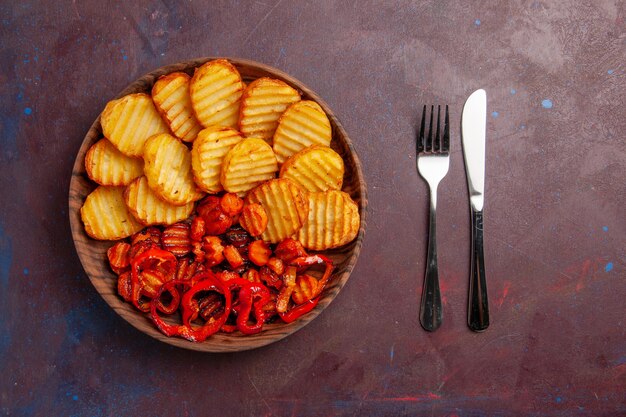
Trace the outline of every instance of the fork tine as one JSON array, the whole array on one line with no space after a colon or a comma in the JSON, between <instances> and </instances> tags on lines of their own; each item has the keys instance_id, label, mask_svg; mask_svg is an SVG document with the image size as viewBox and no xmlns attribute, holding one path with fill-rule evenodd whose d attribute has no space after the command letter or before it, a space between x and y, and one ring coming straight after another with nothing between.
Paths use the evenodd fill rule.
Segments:
<instances>
[{"instance_id":1,"label":"fork tine","mask_svg":"<svg viewBox=\"0 0 626 417\"><path fill-rule=\"evenodd\" d=\"M442 141L442 151L445 152L449 152L450 144L449 122L448 105L446 105L445 114L444 129Z\"/></svg>"},{"instance_id":2,"label":"fork tine","mask_svg":"<svg viewBox=\"0 0 626 417\"><path fill-rule=\"evenodd\" d=\"M417 142L417 152L418 154L424 151L424 135L425 125L426 109L426 105L424 105L421 122L421 125Z\"/></svg>"},{"instance_id":3,"label":"fork tine","mask_svg":"<svg viewBox=\"0 0 626 417\"><path fill-rule=\"evenodd\" d=\"M433 150L433 119L434 105L432 105L431 108L429 130L426 142L425 149L427 152Z\"/></svg>"},{"instance_id":4,"label":"fork tine","mask_svg":"<svg viewBox=\"0 0 626 417\"><path fill-rule=\"evenodd\" d=\"M440 105L438 105L437 118L437 122L436 133L435 138L433 142L433 152L440 152L442 151L441 147L440 128Z\"/></svg>"}]
</instances>

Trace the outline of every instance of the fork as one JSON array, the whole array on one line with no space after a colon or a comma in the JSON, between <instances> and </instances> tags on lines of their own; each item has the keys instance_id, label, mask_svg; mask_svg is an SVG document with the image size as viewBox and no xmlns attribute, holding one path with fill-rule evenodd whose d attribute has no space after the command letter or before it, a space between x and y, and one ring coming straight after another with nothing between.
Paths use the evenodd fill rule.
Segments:
<instances>
[{"instance_id":1,"label":"fork","mask_svg":"<svg viewBox=\"0 0 626 417\"><path fill-rule=\"evenodd\" d=\"M430 209L428 250L426 271L423 286L420 311L420 322L423 328L428 331L435 331L442 323L442 307L439 283L436 240L436 223L437 189L439 183L447 174L449 167L449 149L450 145L448 108L446 104L443 136L440 136L440 120L441 106L437 106L437 121L435 137L433 139L433 122L434 106L431 106L430 121L427 135L425 135L427 106L424 105L421 122L421 126L417 142L417 168L419 173L429 185L430 191Z\"/></svg>"}]
</instances>

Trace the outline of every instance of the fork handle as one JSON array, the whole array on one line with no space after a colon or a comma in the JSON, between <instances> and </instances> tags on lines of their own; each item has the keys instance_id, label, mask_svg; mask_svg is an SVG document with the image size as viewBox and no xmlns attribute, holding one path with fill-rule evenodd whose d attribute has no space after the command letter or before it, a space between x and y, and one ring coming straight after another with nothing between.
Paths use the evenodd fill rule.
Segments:
<instances>
[{"instance_id":1,"label":"fork handle","mask_svg":"<svg viewBox=\"0 0 626 417\"><path fill-rule=\"evenodd\" d=\"M468 314L468 326L472 331L479 332L486 330L489 325L489 314L488 299L484 264L483 239L483 212L472 209L472 220L471 218L472 227L471 265L469 289Z\"/></svg>"},{"instance_id":2,"label":"fork handle","mask_svg":"<svg viewBox=\"0 0 626 417\"><path fill-rule=\"evenodd\" d=\"M431 191L431 199L429 223L429 233L428 250L426 272L423 285L420 313L420 322L423 328L428 331L434 331L438 329L442 322L442 309L441 296L439 284L436 237L436 189Z\"/></svg>"}]
</instances>

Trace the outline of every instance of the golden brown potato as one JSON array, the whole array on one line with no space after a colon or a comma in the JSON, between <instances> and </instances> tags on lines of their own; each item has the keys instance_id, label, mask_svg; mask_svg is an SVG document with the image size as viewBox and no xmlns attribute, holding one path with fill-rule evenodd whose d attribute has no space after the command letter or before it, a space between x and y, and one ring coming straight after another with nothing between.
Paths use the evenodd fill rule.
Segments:
<instances>
[{"instance_id":1,"label":"golden brown potato","mask_svg":"<svg viewBox=\"0 0 626 417\"><path fill-rule=\"evenodd\" d=\"M201 131L194 142L191 153L192 159L192 168L194 179L199 188L208 193L217 193L223 189L220 179L222 164L225 156L232 147L243 140L242 136L235 130L229 127L217 126L212 126Z\"/></svg>"},{"instance_id":2,"label":"golden brown potato","mask_svg":"<svg viewBox=\"0 0 626 417\"><path fill-rule=\"evenodd\" d=\"M291 180L282 178L284 179L274 179L263 183L248 193L246 200L246 204L261 204L267 215L267 226L261 235L262 240L272 243L277 243L286 238L293 236L303 225L307 217L309 209L308 205L308 201L303 190Z\"/></svg>"},{"instance_id":3,"label":"golden brown potato","mask_svg":"<svg viewBox=\"0 0 626 417\"><path fill-rule=\"evenodd\" d=\"M150 187L160 198L174 205L184 205L200 199L203 195L194 182L191 167L191 155L187 147L177 139L169 134L160 134L152 137L145 143L144 158L144 171Z\"/></svg>"},{"instance_id":4,"label":"golden brown potato","mask_svg":"<svg viewBox=\"0 0 626 417\"><path fill-rule=\"evenodd\" d=\"M224 59L217 59L204 64L195 71L190 84L190 94L193 109L197 119L204 128L213 125L226 126L236 128L239 116L240 101L244 88L244 84L238 71L231 63Z\"/></svg>"},{"instance_id":5,"label":"golden brown potato","mask_svg":"<svg viewBox=\"0 0 626 417\"><path fill-rule=\"evenodd\" d=\"M106 106L101 116L101 123L104 136L119 150L127 156L138 157L142 156L145 143L150 136L160 133L168 133L169 129L158 113L150 96L142 93L128 95L116 100L110 101Z\"/></svg>"},{"instance_id":6,"label":"golden brown potato","mask_svg":"<svg viewBox=\"0 0 626 417\"><path fill-rule=\"evenodd\" d=\"M334 190L324 192L308 193L309 207L308 218L297 234L297 238L305 248L313 250L323 250L341 246L353 240L359 231L360 218L357 204L345 192Z\"/></svg>"},{"instance_id":7,"label":"golden brown potato","mask_svg":"<svg viewBox=\"0 0 626 417\"><path fill-rule=\"evenodd\" d=\"M87 196L85 202L80 211L82 220L85 226L85 230L88 235L95 239L102 240L115 240L127 237L141 230L144 226L136 220L129 212L124 202L123 195L124 187L119 187L99 186Z\"/></svg>"},{"instance_id":8,"label":"golden brown potato","mask_svg":"<svg viewBox=\"0 0 626 417\"><path fill-rule=\"evenodd\" d=\"M196 119L193 110L189 92L190 76L182 72L175 72L160 77L154 85L152 89L152 98L158 111L176 137L186 142L190 142L194 140L202 127Z\"/></svg>"},{"instance_id":9,"label":"golden brown potato","mask_svg":"<svg viewBox=\"0 0 626 417\"><path fill-rule=\"evenodd\" d=\"M101 185L117 186L126 185L139 176L143 175L143 160L139 158L128 157L115 148L108 140L103 138L90 147L85 157L85 165L86 171L90 179Z\"/></svg>"},{"instance_id":10,"label":"golden brown potato","mask_svg":"<svg viewBox=\"0 0 626 417\"><path fill-rule=\"evenodd\" d=\"M124 201L129 210L138 221L145 225L171 225L189 217L193 211L194 206L193 202L180 206L173 205L164 201L150 188L146 177L143 176L133 181L126 189L124 193Z\"/></svg>"},{"instance_id":11,"label":"golden brown potato","mask_svg":"<svg viewBox=\"0 0 626 417\"><path fill-rule=\"evenodd\" d=\"M271 144L279 119L281 115L289 105L300 100L300 93L296 90L280 80L263 77L256 80L249 84L242 94L239 121L239 129L242 134L247 137L257 137L262 139Z\"/></svg>"},{"instance_id":12,"label":"golden brown potato","mask_svg":"<svg viewBox=\"0 0 626 417\"><path fill-rule=\"evenodd\" d=\"M306 190L310 192L326 191L331 189L336 190L340 190L342 186L344 171L344 162L340 155L330 148L322 145L314 145L300 151L292 156L285 162L281 168L279 176L282 178L288 178L300 185Z\"/></svg>"},{"instance_id":13,"label":"golden brown potato","mask_svg":"<svg viewBox=\"0 0 626 417\"><path fill-rule=\"evenodd\" d=\"M233 147L224 157L221 172L221 183L225 190L242 195L259 184L270 179L275 178L275 174L278 170L277 162L271 147L263 140L256 138L248 138L243 140Z\"/></svg>"},{"instance_id":14,"label":"golden brown potato","mask_svg":"<svg viewBox=\"0 0 626 417\"><path fill-rule=\"evenodd\" d=\"M332 138L332 132L330 122L323 110L317 103L308 100L304 100L290 105L280 118L273 139L273 148L279 162L282 163L292 155L301 150L312 145L317 144L329 146Z\"/></svg>"}]
</instances>

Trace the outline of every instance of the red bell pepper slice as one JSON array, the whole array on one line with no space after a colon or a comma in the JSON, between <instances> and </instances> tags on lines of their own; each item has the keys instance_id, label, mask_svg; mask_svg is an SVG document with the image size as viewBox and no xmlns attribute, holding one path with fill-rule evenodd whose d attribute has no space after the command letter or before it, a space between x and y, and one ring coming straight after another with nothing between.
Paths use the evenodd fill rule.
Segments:
<instances>
[{"instance_id":1,"label":"red bell pepper slice","mask_svg":"<svg viewBox=\"0 0 626 417\"><path fill-rule=\"evenodd\" d=\"M223 326L230 313L232 300L230 290L218 279L213 276L207 276L206 278L198 282L185 292L181 301L183 320L183 324L177 325L172 325L165 322L159 315L157 311L158 300L163 292L171 290L177 285L189 286L189 281L173 280L169 281L162 286L157 293L157 297L153 299L150 306L151 318L159 330L167 336L180 336L193 342L202 342L215 333ZM191 323L198 316L198 309L193 309L193 298L197 293L202 291L216 291L222 293L225 299L224 306L224 311L222 315L207 322L200 327L194 328ZM197 308L197 301L195 305Z\"/></svg>"},{"instance_id":2,"label":"red bell pepper slice","mask_svg":"<svg viewBox=\"0 0 626 417\"><path fill-rule=\"evenodd\" d=\"M316 307L319 301L319 297L311 300L305 303L293 308L285 313L279 313L279 315L285 323L290 323L296 320L303 315L309 312Z\"/></svg>"},{"instance_id":3,"label":"red bell pepper slice","mask_svg":"<svg viewBox=\"0 0 626 417\"><path fill-rule=\"evenodd\" d=\"M285 312L279 312L279 315L284 322L290 323L314 309L317 305L319 301L319 296L330 278L332 272L334 268L332 260L324 255L313 255L309 256L299 257L290 261L289 265L301 268L317 264L325 263L326 265L325 271L323 276L319 281L317 287L312 295L312 299Z\"/></svg>"},{"instance_id":4,"label":"red bell pepper slice","mask_svg":"<svg viewBox=\"0 0 626 417\"><path fill-rule=\"evenodd\" d=\"M141 301L141 296L145 295L150 298L154 298L165 283L173 279L175 275L177 267L177 259L173 253L153 247L131 259L131 275L132 301L136 308L142 311L146 312L150 310L150 306L146 303ZM142 271L146 271L146 277L143 276ZM171 292L173 298L176 298L173 292Z\"/></svg>"},{"instance_id":5,"label":"red bell pepper slice","mask_svg":"<svg viewBox=\"0 0 626 417\"><path fill-rule=\"evenodd\" d=\"M332 272L334 268L333 261L329 258L323 255L311 255L313 256L300 257L295 259L290 262L290 266L291 265L301 268L317 264L325 263L326 266L323 277L319 280L317 287L315 291L312 295L312 298L319 296L330 278Z\"/></svg>"},{"instance_id":6,"label":"red bell pepper slice","mask_svg":"<svg viewBox=\"0 0 626 417\"><path fill-rule=\"evenodd\" d=\"M247 335L254 334L260 332L265 321L265 312L263 308L270 300L270 293L268 288L261 284L248 282L245 279L246 283L239 291L239 303L237 321L236 321L238 330ZM250 316L253 311L256 320L256 324L249 324Z\"/></svg>"}]
</instances>

